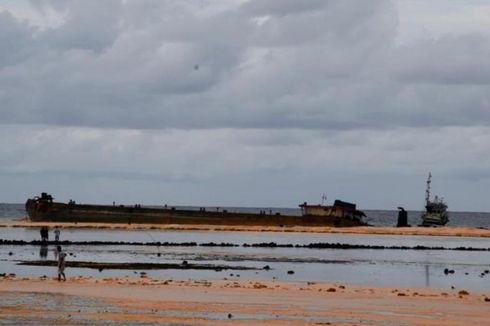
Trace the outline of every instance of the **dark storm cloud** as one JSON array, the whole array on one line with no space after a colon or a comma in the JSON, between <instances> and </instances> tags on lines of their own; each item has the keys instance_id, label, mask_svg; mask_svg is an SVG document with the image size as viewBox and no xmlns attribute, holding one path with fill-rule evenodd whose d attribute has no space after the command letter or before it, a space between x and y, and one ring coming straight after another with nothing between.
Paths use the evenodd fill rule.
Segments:
<instances>
[{"instance_id":1,"label":"dark storm cloud","mask_svg":"<svg viewBox=\"0 0 490 326\"><path fill-rule=\"evenodd\" d=\"M43 33L39 37L38 43L48 44L54 50L59 49L67 51L75 49L84 49L99 52L110 47L117 38L121 32L118 28L118 22L122 5L119 1L110 0L106 1L72 1L66 2L65 7L60 9L67 12L66 23L60 28L53 29Z\"/></svg>"},{"instance_id":2,"label":"dark storm cloud","mask_svg":"<svg viewBox=\"0 0 490 326\"><path fill-rule=\"evenodd\" d=\"M26 59L29 54L33 39L32 34L36 31L30 28L29 28L27 24L19 22L8 12L0 12L0 42L2 49L0 52L0 68L19 63Z\"/></svg>"},{"instance_id":3,"label":"dark storm cloud","mask_svg":"<svg viewBox=\"0 0 490 326\"><path fill-rule=\"evenodd\" d=\"M60 25L42 29L30 27L5 12L0 13L0 38L9 50L0 52L0 114L4 123L136 128L286 128L343 129L474 125L488 125L490 112L489 69L490 34L449 36L431 40L422 40L402 46L396 44L398 13L391 1L260 1L222 6L191 1L71 1L63 3L44 1L34 5L40 13L55 9L64 20Z\"/></svg>"},{"instance_id":4,"label":"dark storm cloud","mask_svg":"<svg viewBox=\"0 0 490 326\"><path fill-rule=\"evenodd\" d=\"M448 36L435 40L424 40L419 43L417 47L403 47L398 49L393 69L394 72L400 81L410 83L419 83L457 85L490 85L490 59L489 61L490 48L489 35L479 34L474 35L456 36Z\"/></svg>"},{"instance_id":5,"label":"dark storm cloud","mask_svg":"<svg viewBox=\"0 0 490 326\"><path fill-rule=\"evenodd\" d=\"M312 12L320 10L326 7L330 3L333 1L323 0L302 1L288 0L271 0L269 1L251 1L244 4L243 7L244 11L254 16L273 15L281 16L288 15L295 15L307 12Z\"/></svg>"}]
</instances>

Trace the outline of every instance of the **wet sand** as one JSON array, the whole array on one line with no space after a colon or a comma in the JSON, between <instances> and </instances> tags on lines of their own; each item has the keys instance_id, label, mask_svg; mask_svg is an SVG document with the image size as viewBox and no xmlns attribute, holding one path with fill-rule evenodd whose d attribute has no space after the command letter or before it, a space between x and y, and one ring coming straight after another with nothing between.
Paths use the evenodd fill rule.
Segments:
<instances>
[{"instance_id":1,"label":"wet sand","mask_svg":"<svg viewBox=\"0 0 490 326\"><path fill-rule=\"evenodd\" d=\"M82 228L105 229L149 230L191 230L214 231L232 231L265 232L295 232L318 233L364 234L397 235L445 236L478 237L490 237L490 229L460 226L430 227L403 227L405 228L364 226L360 227L305 227L301 226L289 227L257 226L227 226L205 225L187 225L143 224L133 224L101 223L70 223L48 222L33 222L22 220L24 221L12 221L0 223L0 227L11 227L38 228L42 226L47 226L51 228L58 226L62 228Z\"/></svg>"},{"instance_id":2,"label":"wet sand","mask_svg":"<svg viewBox=\"0 0 490 326\"><path fill-rule=\"evenodd\" d=\"M234 279L216 281L153 279L144 276L139 278L107 278L69 277L67 282L59 282L51 278L26 278L6 277L0 278L0 319L16 323L39 322L69 324L87 324L106 323L117 324L168 323L209 325L224 324L255 324L288 325L319 324L352 325L356 324L379 325L458 325L466 324L485 325L490 319L490 293L468 293L462 289L449 290L360 286L345 284L294 282L262 282Z\"/></svg>"}]
</instances>

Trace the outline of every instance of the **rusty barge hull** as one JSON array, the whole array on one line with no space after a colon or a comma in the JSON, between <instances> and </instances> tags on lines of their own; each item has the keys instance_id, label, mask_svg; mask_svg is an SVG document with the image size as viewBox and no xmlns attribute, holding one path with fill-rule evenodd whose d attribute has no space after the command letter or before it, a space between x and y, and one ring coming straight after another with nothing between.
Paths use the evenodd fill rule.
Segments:
<instances>
[{"instance_id":1,"label":"rusty barge hull","mask_svg":"<svg viewBox=\"0 0 490 326\"><path fill-rule=\"evenodd\" d=\"M26 209L31 221L38 222L79 222L102 223L122 223L129 224L133 223L150 224L175 224L198 225L231 225L262 226L327 226L346 227L367 225L360 220L335 216L323 216L305 215L301 216L291 215L242 213L221 211L188 210L184 209L117 206L103 205L69 204L54 202L45 202L29 199L26 204Z\"/></svg>"}]
</instances>

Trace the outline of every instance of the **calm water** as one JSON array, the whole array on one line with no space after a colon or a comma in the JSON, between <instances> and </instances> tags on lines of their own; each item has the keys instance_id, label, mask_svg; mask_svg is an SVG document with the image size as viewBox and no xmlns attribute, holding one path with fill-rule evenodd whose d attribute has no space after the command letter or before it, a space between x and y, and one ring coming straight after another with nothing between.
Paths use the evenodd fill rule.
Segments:
<instances>
[{"instance_id":1,"label":"calm water","mask_svg":"<svg viewBox=\"0 0 490 326\"><path fill-rule=\"evenodd\" d=\"M490 213L482 212L450 212L450 221L447 225L454 225L480 227L490 228ZM367 217L366 220L369 224L377 226L391 226L396 225L398 212L394 210L366 210ZM27 216L23 204L4 204L0 203L0 219L13 219ZM301 213L300 209L292 208L241 208L231 207L226 209L231 212L254 212L258 213L260 210L271 211L274 213L279 212L285 215L300 215ZM408 216L409 224L416 225L420 223L421 221L420 217L422 212L418 211L408 211ZM181 207L188 209L200 209L197 207ZM217 209L214 207L208 207L208 210Z\"/></svg>"},{"instance_id":2,"label":"calm water","mask_svg":"<svg viewBox=\"0 0 490 326\"><path fill-rule=\"evenodd\" d=\"M171 263L181 263L184 259L190 263L257 267L259 271L230 271L156 270L145 271L152 277L183 279L231 279L242 278L264 280L320 281L399 286L435 287L449 289L453 287L490 292L490 275L481 276L482 272L490 268L490 251L479 252L473 251L390 250L352 249L346 250L332 249L280 248L227 247L167 247L120 245L71 245L64 248L69 254L68 259L75 261ZM263 232L163 231L62 229L61 239L76 241L120 241L151 242L158 241L179 242L194 241L198 243L215 242L227 242L239 245L274 241L283 244L306 244L314 242L332 242L373 245L440 246L448 248L460 247L489 248L490 240L483 238L408 236L374 235L320 234ZM54 267L17 266L18 261L48 259L55 260L54 246L43 247L34 245L18 246L2 245L0 249L0 273L15 273L20 276L32 276L53 275L57 272ZM102 270L68 268L68 274L73 276L84 275L105 277L114 276L136 276L140 271L129 270ZM0 228L0 239L34 240L39 238L39 230L22 228ZM444 268L455 269L455 274L444 275ZM270 265L271 271L261 270L265 265ZM287 274L291 269L295 274Z\"/></svg>"},{"instance_id":3,"label":"calm water","mask_svg":"<svg viewBox=\"0 0 490 326\"><path fill-rule=\"evenodd\" d=\"M145 271L152 277L180 279L237 279L318 281L397 286L436 287L451 291L452 285L457 289L470 289L488 293L490 289L490 274L481 274L490 268L490 251L410 250L332 249L282 248L264 248L242 247L246 243L275 242L281 244L306 244L318 242L391 246L441 246L447 248L463 247L490 248L490 238L375 235L323 234L308 233L181 231L149 230L62 229L61 240L82 241L182 242L194 241L198 243L217 242L235 243L240 247L166 247L119 245L71 245L64 248L69 254L68 259L74 261L119 262L180 263L184 260L198 264L213 264L254 267L261 270L236 271L158 270ZM54 246L43 247L33 245L17 246L1 245L0 250L0 273L15 273L19 276L54 276L57 268L51 267L19 266L17 262L42 259L55 260ZM451 213L451 224L489 227L490 213ZM140 271L128 270L103 270L67 268L67 276L83 275L104 277L117 276L137 276ZM32 228L5 228L0 228L0 239L39 240L39 230ZM396 223L396 211L367 211L370 223L374 225L392 225ZM23 204L0 204L0 218L11 219L25 216ZM420 212L408 212L411 224L417 224ZM454 269L455 274L444 275L444 268ZM300 213L299 210L283 210L282 213ZM270 265L271 271L263 270L264 265ZM54 238L51 230L50 239ZM279 210L271 208L274 212Z\"/></svg>"}]
</instances>

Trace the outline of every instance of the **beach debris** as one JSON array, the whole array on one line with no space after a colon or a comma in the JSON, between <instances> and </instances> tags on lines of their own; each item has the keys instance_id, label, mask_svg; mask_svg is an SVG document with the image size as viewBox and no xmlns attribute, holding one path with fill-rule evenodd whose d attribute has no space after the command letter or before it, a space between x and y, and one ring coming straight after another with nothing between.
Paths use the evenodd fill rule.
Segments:
<instances>
[{"instance_id":1,"label":"beach debris","mask_svg":"<svg viewBox=\"0 0 490 326\"><path fill-rule=\"evenodd\" d=\"M463 295L469 295L469 292L465 290L462 290L457 293L462 296Z\"/></svg>"},{"instance_id":2,"label":"beach debris","mask_svg":"<svg viewBox=\"0 0 490 326\"><path fill-rule=\"evenodd\" d=\"M270 270L270 266L268 265L267 265L262 268L265 270Z\"/></svg>"},{"instance_id":3,"label":"beach debris","mask_svg":"<svg viewBox=\"0 0 490 326\"><path fill-rule=\"evenodd\" d=\"M485 302L490 302L490 298L486 297L484 299Z\"/></svg>"},{"instance_id":4,"label":"beach debris","mask_svg":"<svg viewBox=\"0 0 490 326\"><path fill-rule=\"evenodd\" d=\"M13 255L13 252L9 252L8 255L11 256Z\"/></svg>"},{"instance_id":5,"label":"beach debris","mask_svg":"<svg viewBox=\"0 0 490 326\"><path fill-rule=\"evenodd\" d=\"M339 285L340 290L341 289L345 289L345 286L343 285Z\"/></svg>"},{"instance_id":6,"label":"beach debris","mask_svg":"<svg viewBox=\"0 0 490 326\"><path fill-rule=\"evenodd\" d=\"M336 289L334 288L330 288L325 291L329 292L336 292Z\"/></svg>"},{"instance_id":7,"label":"beach debris","mask_svg":"<svg viewBox=\"0 0 490 326\"><path fill-rule=\"evenodd\" d=\"M286 272L288 273L286 274L291 274L289 275L296 273L292 270L290 270Z\"/></svg>"},{"instance_id":8,"label":"beach debris","mask_svg":"<svg viewBox=\"0 0 490 326\"><path fill-rule=\"evenodd\" d=\"M451 270L447 268L444 269L444 274L446 275L450 274L454 274L456 272L453 270Z\"/></svg>"},{"instance_id":9,"label":"beach debris","mask_svg":"<svg viewBox=\"0 0 490 326\"><path fill-rule=\"evenodd\" d=\"M490 272L489 270L485 270L484 273L485 274L489 274Z\"/></svg>"},{"instance_id":10,"label":"beach debris","mask_svg":"<svg viewBox=\"0 0 490 326\"><path fill-rule=\"evenodd\" d=\"M406 294L405 293L401 293L401 292L396 295L398 296L406 296Z\"/></svg>"},{"instance_id":11,"label":"beach debris","mask_svg":"<svg viewBox=\"0 0 490 326\"><path fill-rule=\"evenodd\" d=\"M185 259L182 263L182 265L187 266L188 264L188 263Z\"/></svg>"},{"instance_id":12,"label":"beach debris","mask_svg":"<svg viewBox=\"0 0 490 326\"><path fill-rule=\"evenodd\" d=\"M408 218L407 211L402 207L398 207L399 211L398 216L397 227L406 227L410 226L408 223Z\"/></svg>"},{"instance_id":13,"label":"beach debris","mask_svg":"<svg viewBox=\"0 0 490 326\"><path fill-rule=\"evenodd\" d=\"M257 282L252 286L256 289L268 288L267 287L267 286L263 284Z\"/></svg>"}]
</instances>

